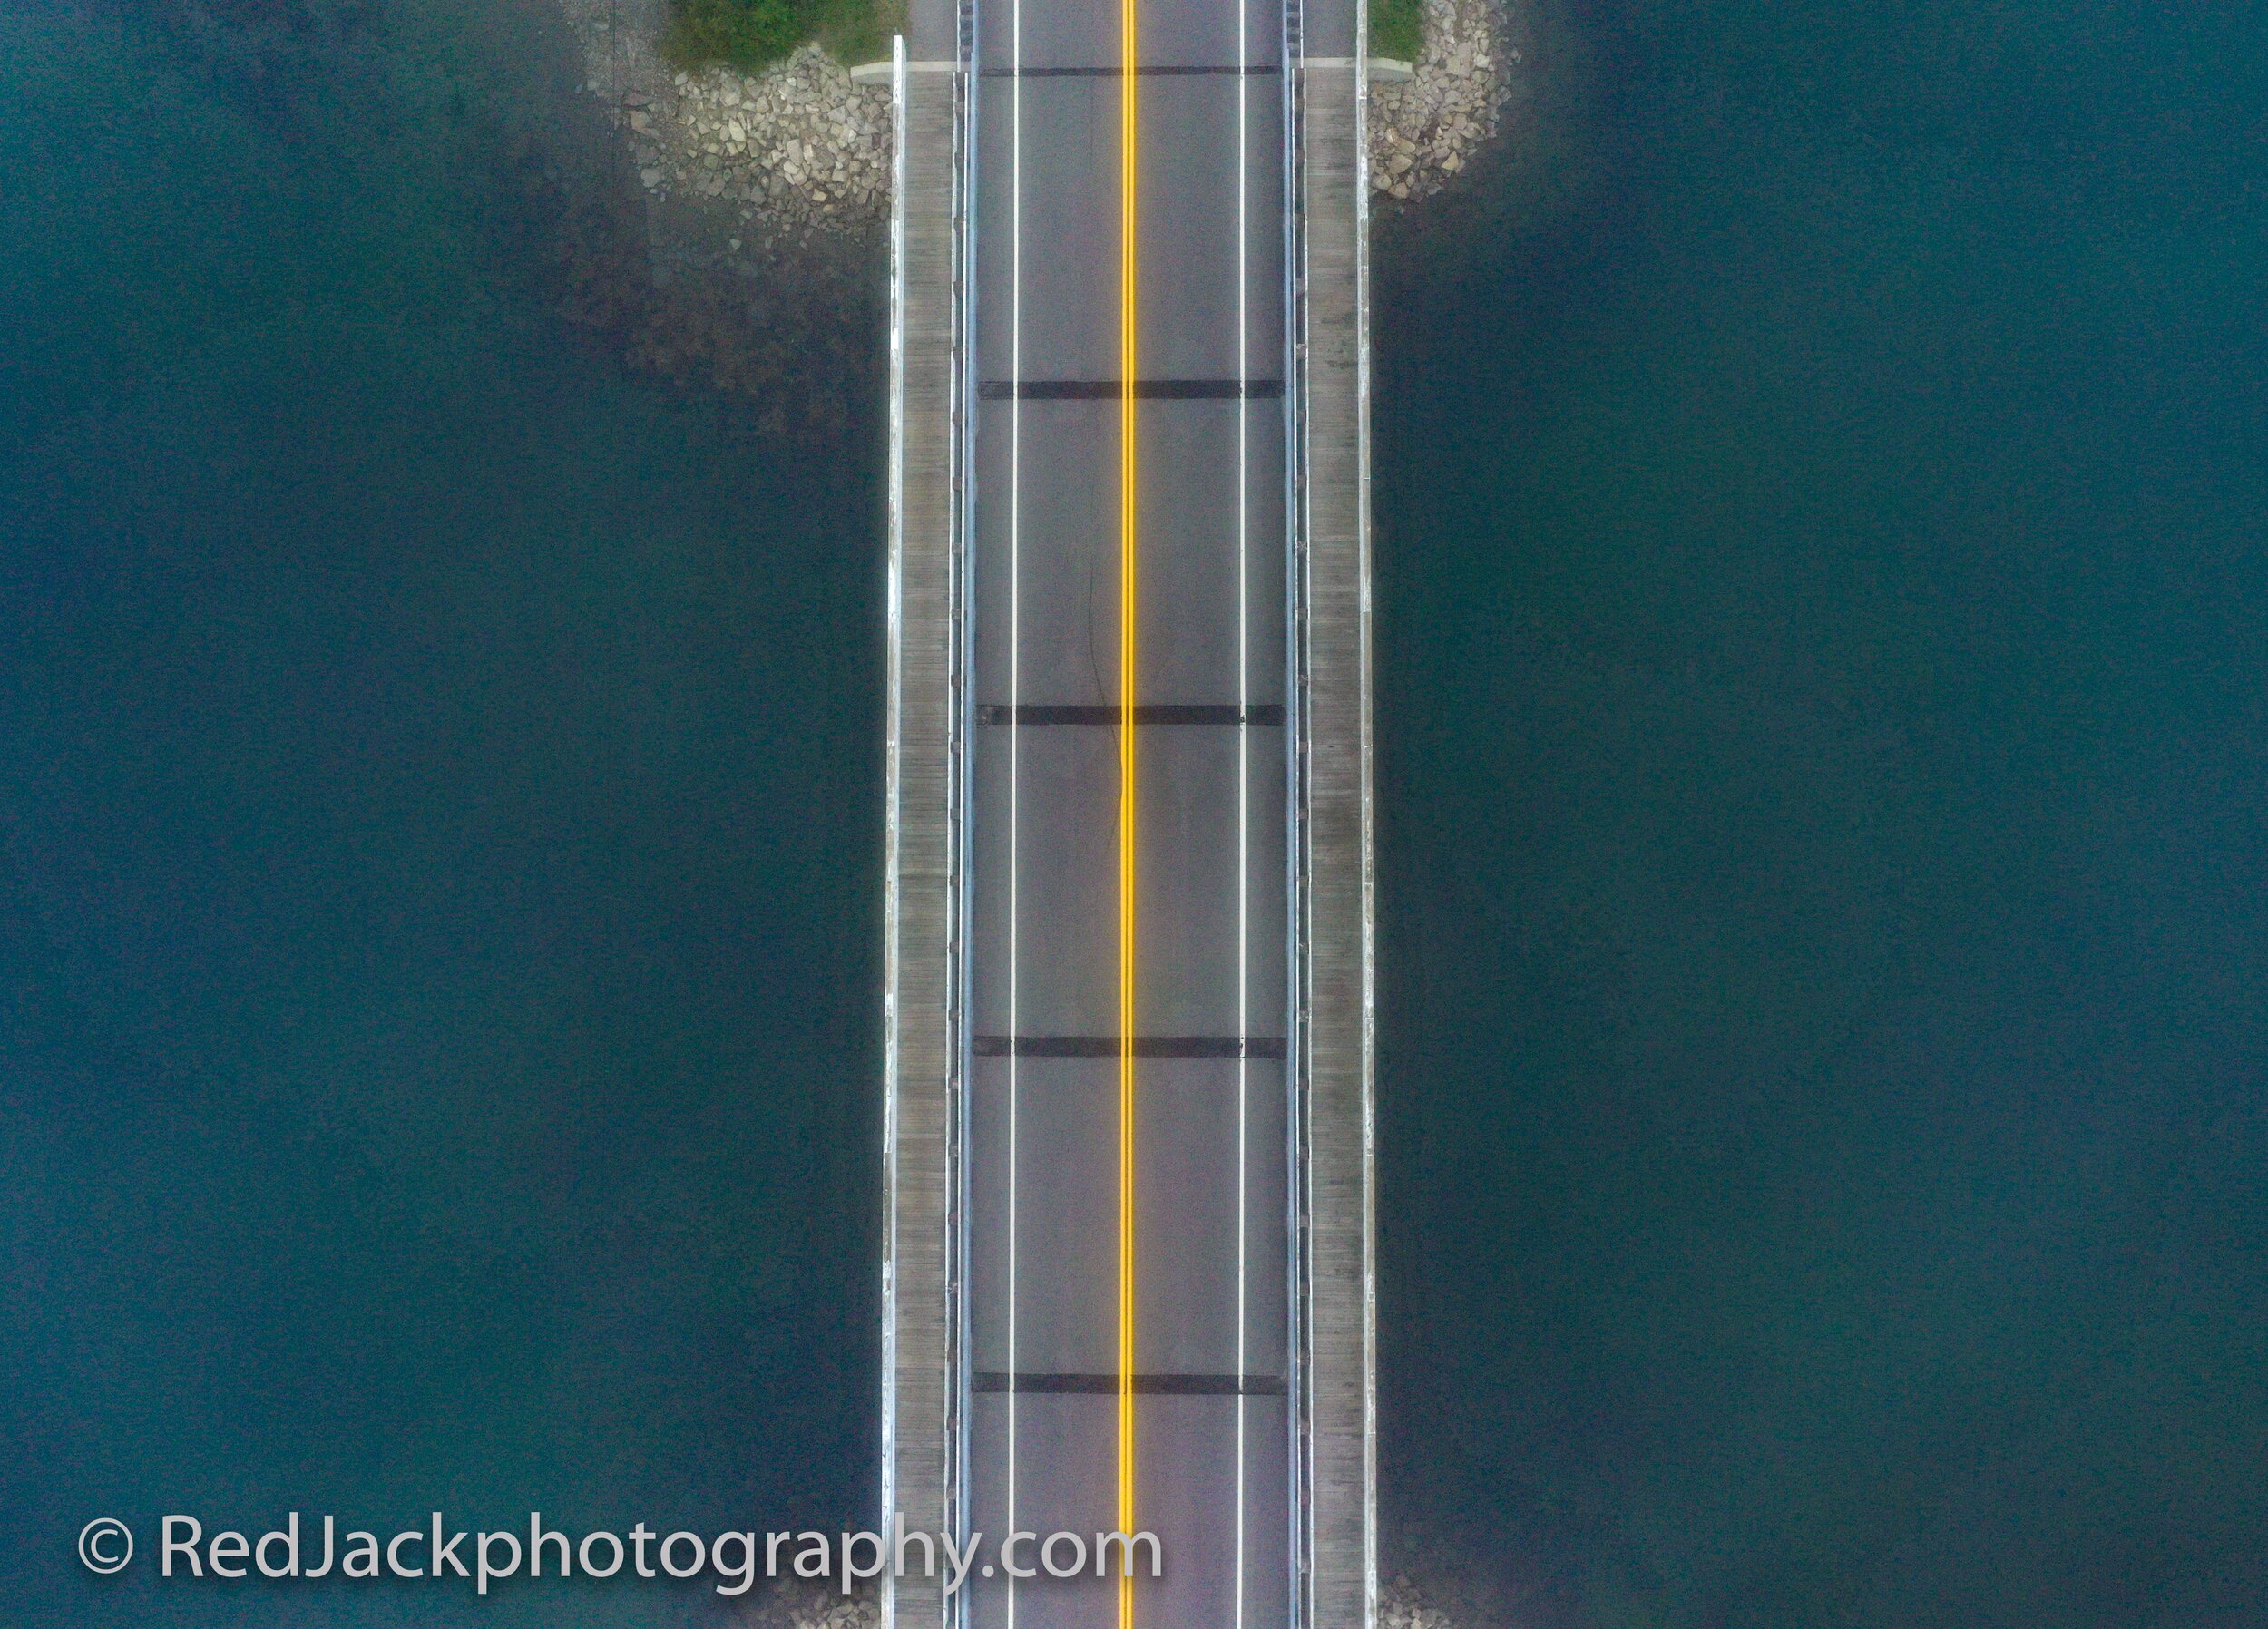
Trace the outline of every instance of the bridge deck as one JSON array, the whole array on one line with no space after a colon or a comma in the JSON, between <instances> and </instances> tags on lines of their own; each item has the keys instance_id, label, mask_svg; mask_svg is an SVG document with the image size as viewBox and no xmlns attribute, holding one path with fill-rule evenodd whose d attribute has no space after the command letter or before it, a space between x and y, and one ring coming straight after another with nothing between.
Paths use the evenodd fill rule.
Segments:
<instances>
[{"instance_id":1,"label":"bridge deck","mask_svg":"<svg viewBox=\"0 0 2268 1629\"><path fill-rule=\"evenodd\" d=\"M916 3L914 71L899 76L907 143L895 302L900 322L895 581L925 586L921 619L899 619L894 762L945 766L945 807L914 807L894 776L894 923L934 939L937 910L954 925L933 964L894 943L893 1139L887 1505L909 1523L986 1533L1148 1529L1163 1542L1166 1576L1135 1587L979 1575L958 1603L904 1580L885 1597L893 1617L1036 1629L1237 1629L1361 1624L1370 1610L1367 812L1367 714L1359 239L1358 89L1351 6L1287 16L1278 0L1135 0L1131 23L1117 0L983 0L953 18ZM905 647L922 639L951 653L945 695ZM961 324L950 358L931 343L941 296ZM924 1051L933 1000L943 1003L943 1055ZM960 480L949 497L929 477L940 448ZM939 881L923 864L931 836L951 859Z\"/></svg>"}]
</instances>

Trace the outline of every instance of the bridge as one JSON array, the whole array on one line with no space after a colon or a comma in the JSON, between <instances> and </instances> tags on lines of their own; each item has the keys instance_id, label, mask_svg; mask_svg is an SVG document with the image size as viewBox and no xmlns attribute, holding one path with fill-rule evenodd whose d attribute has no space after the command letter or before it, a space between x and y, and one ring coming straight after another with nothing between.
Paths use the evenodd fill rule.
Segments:
<instances>
[{"instance_id":1,"label":"bridge","mask_svg":"<svg viewBox=\"0 0 2268 1629\"><path fill-rule=\"evenodd\" d=\"M1085 1575L885 1576L885 1624L905 1629L1363 1629L1375 1603L1365 106L1363 0L915 0L892 65L896 131L892 263L883 1518L905 1529L985 1536L986 1560L1013 1531L1088 1535ZM1157 1534L1163 1574L1093 1578L1092 1537L1109 1530Z\"/></svg>"}]
</instances>

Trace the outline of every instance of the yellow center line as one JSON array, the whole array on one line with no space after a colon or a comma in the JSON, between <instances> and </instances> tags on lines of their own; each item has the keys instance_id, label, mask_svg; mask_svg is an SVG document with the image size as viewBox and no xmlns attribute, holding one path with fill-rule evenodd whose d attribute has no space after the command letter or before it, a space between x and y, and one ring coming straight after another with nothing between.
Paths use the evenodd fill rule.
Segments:
<instances>
[{"instance_id":1,"label":"yellow center line","mask_svg":"<svg viewBox=\"0 0 2268 1629\"><path fill-rule=\"evenodd\" d=\"M1136 190L1137 0L1121 0L1121 137L1120 486L1119 953L1119 1205L1118 1451L1117 1527L1127 1534L1134 1531L1135 1097L1135 820L1136 816L1137 483L1136 439L1137 323ZM1118 1595L1118 1629L1134 1629L1131 1565L1120 1575Z\"/></svg>"}]
</instances>

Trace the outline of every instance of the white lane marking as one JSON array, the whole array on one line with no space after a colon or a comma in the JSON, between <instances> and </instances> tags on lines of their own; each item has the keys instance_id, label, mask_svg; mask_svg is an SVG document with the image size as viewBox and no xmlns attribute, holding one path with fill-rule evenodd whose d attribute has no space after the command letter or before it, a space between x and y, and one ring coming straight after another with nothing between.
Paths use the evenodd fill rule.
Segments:
<instances>
[{"instance_id":1,"label":"white lane marking","mask_svg":"<svg viewBox=\"0 0 2268 1629\"><path fill-rule=\"evenodd\" d=\"M1248 403L1246 385L1248 367L1248 294L1247 182L1249 167L1247 46L1250 24L1244 0L1233 0L1237 8L1237 626L1238 755L1237 1034L1248 1038L1249 743L1248 639ZM1246 1509L1246 1400L1241 1377L1246 1373L1248 1169L1247 1048L1239 1044L1237 1065L1237 1281L1236 1475L1235 1629L1245 1629Z\"/></svg>"},{"instance_id":2,"label":"white lane marking","mask_svg":"<svg viewBox=\"0 0 2268 1629\"><path fill-rule=\"evenodd\" d=\"M1012 262L1010 545L1010 689L1009 922L1008 1034L1020 1035L1020 782L1022 730L1013 724L1021 697L1021 405L1022 225L1022 0L1013 0L1012 63L1018 71L1012 82ZM1020 1372L1018 1341L1020 1176L1019 1168L1019 1063L1013 1045L1008 1057L1008 1372L1012 1377ZM1011 1378L1007 1414L1007 1531L1015 1532L1018 1492L1017 1396ZM1018 1600L1015 1577L1008 1579L1006 1629L1015 1629Z\"/></svg>"}]
</instances>

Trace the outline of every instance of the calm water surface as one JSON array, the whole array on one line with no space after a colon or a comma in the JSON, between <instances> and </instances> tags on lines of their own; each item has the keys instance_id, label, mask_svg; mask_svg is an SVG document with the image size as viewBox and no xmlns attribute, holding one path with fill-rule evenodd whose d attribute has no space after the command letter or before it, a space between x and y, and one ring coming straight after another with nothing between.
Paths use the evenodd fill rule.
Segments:
<instances>
[{"instance_id":1,"label":"calm water surface","mask_svg":"<svg viewBox=\"0 0 2268 1629\"><path fill-rule=\"evenodd\" d=\"M841 1525L873 1497L879 671L875 450L766 445L591 354L520 293L482 117L550 118L559 69L537 10L376 7L369 25L282 42L273 60L209 59L118 13L10 10L0 24L0 1237L9 1274L0 1315L0 1620L11 1624L667 1624L696 1606L649 1586L473 1597L469 1587L155 1589L143 1569L102 1588L68 1559L87 1518L201 1509L265 1525L290 1507L406 1527L437 1504L471 1527L535 1507L570 1526Z\"/></svg>"},{"instance_id":2,"label":"calm water surface","mask_svg":"<svg viewBox=\"0 0 2268 1629\"><path fill-rule=\"evenodd\" d=\"M1386 252L1379 409L1386 1455L1392 1486L1439 1524L1492 1522L1511 1582L1575 1623L1699 1625L2228 1625L2268 1623L2268 351L2261 317L2268 277L2268 30L2226 7L1750 4L1582 5L1562 16L1538 169L1497 179L1441 241Z\"/></svg>"},{"instance_id":3,"label":"calm water surface","mask_svg":"<svg viewBox=\"0 0 2268 1629\"><path fill-rule=\"evenodd\" d=\"M1496 1584L1503 1626L2066 1625L2214 1629L2268 1623L2268 37L2241 8L1596 3L1539 16L1523 152L1382 251L1379 398L1386 1472L1395 1508ZM698 1594L175 1586L92 1581L68 1554L89 1516L330 1509L406 1527L429 1507L588 1525L842 1525L872 1503L880 674L877 447L745 435L712 405L627 376L547 317L516 263L513 197L485 181L499 126L572 120L572 69L538 5L388 0L229 55L135 9L15 5L0 28L0 1618L30 1625L713 1623Z\"/></svg>"}]
</instances>

